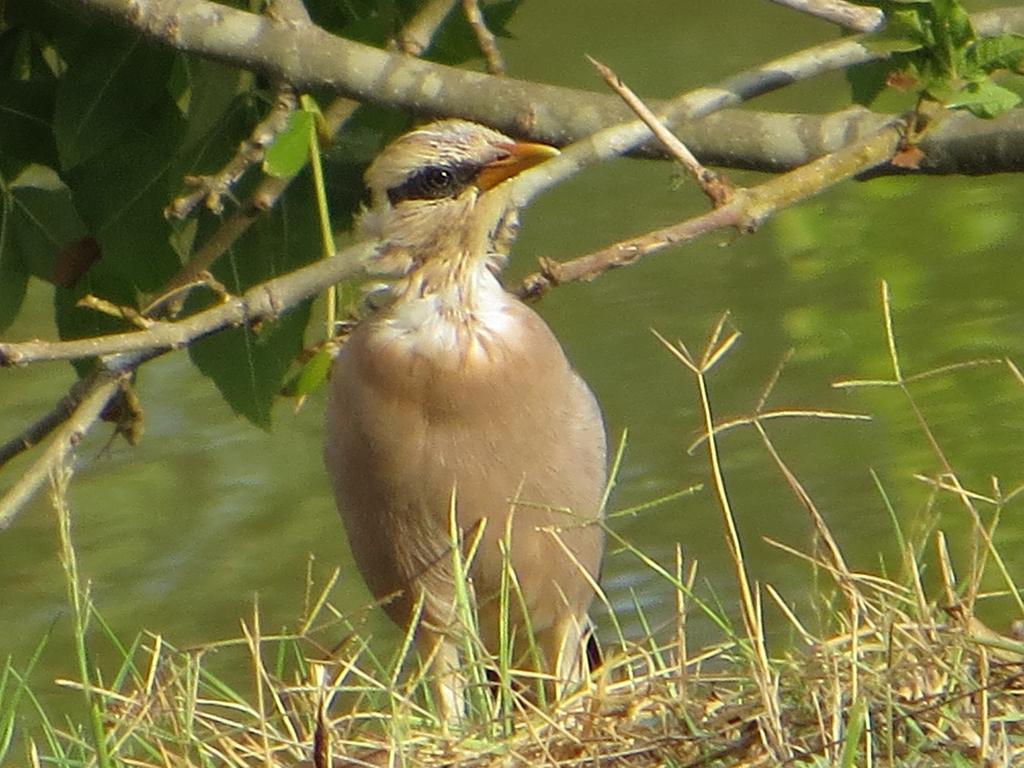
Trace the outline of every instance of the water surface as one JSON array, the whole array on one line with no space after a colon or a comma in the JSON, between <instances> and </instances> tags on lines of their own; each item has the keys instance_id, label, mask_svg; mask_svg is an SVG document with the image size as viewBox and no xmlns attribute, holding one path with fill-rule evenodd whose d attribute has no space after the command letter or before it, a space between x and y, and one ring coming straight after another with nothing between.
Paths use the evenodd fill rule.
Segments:
<instances>
[{"instance_id":1,"label":"water surface","mask_svg":"<svg viewBox=\"0 0 1024 768\"><path fill-rule=\"evenodd\" d=\"M736 591L704 450L686 451L703 426L693 378L664 348L651 329L698 352L724 313L741 340L708 377L714 413L719 419L751 413L780 361L791 355L768 405L775 408L828 409L871 415L870 423L796 419L771 422L767 429L781 454L815 500L854 569L896 569L900 558L880 484L908 535L937 525L949 534L957 567L966 568L969 520L962 506L914 476L936 476L942 468L905 398L896 389L836 390L833 381L892 377L880 306L879 282L890 281L902 363L908 374L971 359L1007 357L1024 364L1024 316L1019 261L1024 245L1018 212L1024 181L1014 176L976 179L891 179L844 186L779 215L754 235L718 234L607 275L594 283L558 288L538 306L603 405L613 444L628 429L628 442L611 507L620 511L698 485L703 489L635 515L615 517L614 530L671 570L677 545L699 565L698 593L734 607ZM147 418L145 438L136 449L110 440L102 428L82 445L70 494L80 568L104 617L127 639L144 626L181 646L237 636L258 595L264 628L293 627L300 614L308 558L321 581L338 565L343 575L331 598L344 611L370 602L351 561L320 462L323 398L315 395L297 415L281 402L272 432L262 432L236 417L180 352L146 366L138 387ZM582 54L601 57L644 95L667 96L834 35L828 27L756 1L692 4L604 2L525 4L509 26L516 38L503 44L514 75L597 89L601 86ZM538 256L565 258L702 210L703 198L666 163L620 160L586 172L538 201L528 212L509 274L530 272ZM995 476L1007 491L1023 482L1024 389L1003 365L987 365L927 380L911 388L928 423L964 484L987 493ZM75 676L53 514L41 499L0 536L0 650L24 662L51 625L53 634L34 680L42 693L56 695L51 679ZM799 608L813 587L809 567L768 544L769 538L809 552L812 544L810 521L752 428L723 434L720 445L728 489L753 579L771 584ZM640 635L636 604L656 624L670 619L675 599L664 582L629 553L613 549L606 560L604 585L628 632ZM50 406L72 381L70 368L60 365L0 372L0 435L7 437ZM758 103L778 108L832 109L847 98L837 75ZM996 539L1012 573L1024 570L1023 526L1020 502L1008 506ZM53 334L44 323L51 298L37 285L29 312L5 337ZM983 603L985 617L1000 630L1013 615L1007 600ZM377 616L367 626L385 647L393 631ZM787 634L779 612L767 610L780 648ZM695 619L693 642L715 638L711 625ZM28 464L20 459L1 481L4 487ZM744 183L758 183L756 174L733 174Z\"/></svg>"}]
</instances>

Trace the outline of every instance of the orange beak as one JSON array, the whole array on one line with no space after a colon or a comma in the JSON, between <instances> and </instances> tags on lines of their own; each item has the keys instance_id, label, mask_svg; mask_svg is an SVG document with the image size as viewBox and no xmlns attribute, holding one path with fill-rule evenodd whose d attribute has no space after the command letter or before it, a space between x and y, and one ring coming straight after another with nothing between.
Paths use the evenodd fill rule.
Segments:
<instances>
[{"instance_id":1,"label":"orange beak","mask_svg":"<svg viewBox=\"0 0 1024 768\"><path fill-rule=\"evenodd\" d=\"M506 154L483 167L476 177L475 183L481 191L486 191L519 173L559 154L559 150L554 147L544 144L524 142L517 142L499 145Z\"/></svg>"}]
</instances>

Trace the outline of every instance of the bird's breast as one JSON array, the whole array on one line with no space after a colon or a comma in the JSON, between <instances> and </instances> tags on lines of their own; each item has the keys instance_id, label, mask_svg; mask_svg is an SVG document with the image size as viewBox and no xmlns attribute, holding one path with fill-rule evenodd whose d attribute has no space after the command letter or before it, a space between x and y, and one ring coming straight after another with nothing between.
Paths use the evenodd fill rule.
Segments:
<instances>
[{"instance_id":1,"label":"bird's breast","mask_svg":"<svg viewBox=\"0 0 1024 768\"><path fill-rule=\"evenodd\" d=\"M531 342L544 351L554 340L546 326L533 312L500 290L467 300L463 287L454 286L416 298L399 300L386 316L368 322L365 342L368 353L384 365L390 364L406 374L428 376L431 371L437 376L455 375L467 382L477 377L500 374L500 368L530 353Z\"/></svg>"},{"instance_id":2,"label":"bird's breast","mask_svg":"<svg viewBox=\"0 0 1024 768\"><path fill-rule=\"evenodd\" d=\"M592 394L573 370L552 332L536 313L510 296L471 316L446 317L431 310L430 304L415 302L360 325L342 348L332 373L326 457L354 553L373 593L380 596L405 587L432 563L441 562L449 542L448 513L454 500L458 525L464 532L487 520L481 552L474 578L481 594L490 594L500 582L499 544L515 505L513 568L538 582L522 582L528 603L538 602L543 595L563 593L575 609L589 603L589 586L572 563L566 563L556 590L537 562L562 562L561 544L541 530L552 525L564 528L560 538L592 577L597 574L603 538L600 527L581 525L598 517L605 479L605 441L602 417ZM554 618L537 613L533 618L535 628L548 625Z\"/></svg>"}]
</instances>

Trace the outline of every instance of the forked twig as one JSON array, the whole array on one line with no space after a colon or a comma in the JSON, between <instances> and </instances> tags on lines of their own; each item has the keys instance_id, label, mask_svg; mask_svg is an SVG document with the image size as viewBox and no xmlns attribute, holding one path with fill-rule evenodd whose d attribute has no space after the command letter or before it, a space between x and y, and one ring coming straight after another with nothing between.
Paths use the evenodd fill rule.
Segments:
<instances>
[{"instance_id":1,"label":"forked twig","mask_svg":"<svg viewBox=\"0 0 1024 768\"><path fill-rule=\"evenodd\" d=\"M257 124L248 137L241 142L231 160L214 174L186 176L184 182L192 190L174 200L164 209L165 217L184 220L202 200L208 209L216 215L222 214L224 209L224 198L231 194L232 189L250 167L262 161L266 150L287 124L288 118L297 106L296 94L290 86L284 84L278 88L272 107L265 117Z\"/></svg>"},{"instance_id":2,"label":"forked twig","mask_svg":"<svg viewBox=\"0 0 1024 768\"><path fill-rule=\"evenodd\" d=\"M687 147L639 97L607 66L592 57L587 56L588 61L595 67L609 85L651 130L672 156L676 158L698 183L715 208L727 203L734 193L732 185L723 177L702 165Z\"/></svg>"},{"instance_id":3,"label":"forked twig","mask_svg":"<svg viewBox=\"0 0 1024 768\"><path fill-rule=\"evenodd\" d=\"M716 209L676 224L625 240L565 262L541 259L541 270L525 277L516 292L522 299L541 295L553 286L569 282L590 281L607 271L634 263L639 259L667 248L689 242L711 232L726 228L734 228L744 232L753 231L775 212L887 161L897 149L902 135L901 123L897 123L877 133L852 143L845 148L755 187L737 189L729 202Z\"/></svg>"}]
</instances>

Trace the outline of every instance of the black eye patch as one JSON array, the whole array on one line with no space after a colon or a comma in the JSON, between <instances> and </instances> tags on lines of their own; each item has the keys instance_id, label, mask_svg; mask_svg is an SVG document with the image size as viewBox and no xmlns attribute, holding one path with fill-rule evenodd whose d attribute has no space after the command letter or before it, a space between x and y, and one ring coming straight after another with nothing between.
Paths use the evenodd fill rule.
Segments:
<instances>
[{"instance_id":1,"label":"black eye patch","mask_svg":"<svg viewBox=\"0 0 1024 768\"><path fill-rule=\"evenodd\" d=\"M430 200L456 196L469 184L474 180L481 170L481 166L474 164L461 164L457 165L441 165L429 166L415 170L402 183L387 190L388 199L393 206L404 200Z\"/></svg>"}]
</instances>

